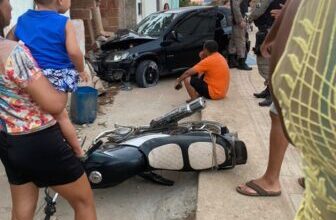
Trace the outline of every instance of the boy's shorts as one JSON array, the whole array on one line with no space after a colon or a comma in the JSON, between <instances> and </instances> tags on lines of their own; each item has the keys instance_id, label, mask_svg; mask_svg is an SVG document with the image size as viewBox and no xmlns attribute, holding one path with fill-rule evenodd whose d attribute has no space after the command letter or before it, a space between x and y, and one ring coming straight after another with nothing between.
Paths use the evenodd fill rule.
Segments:
<instances>
[{"instance_id":1,"label":"boy's shorts","mask_svg":"<svg viewBox=\"0 0 336 220\"><path fill-rule=\"evenodd\" d=\"M44 68L43 73L57 90L68 93L69 92L73 92L77 90L79 81L79 75L77 71L74 69L68 68L66 69L45 69Z\"/></svg>"},{"instance_id":2,"label":"boy's shorts","mask_svg":"<svg viewBox=\"0 0 336 220\"><path fill-rule=\"evenodd\" d=\"M192 87L196 90L199 95L205 98L210 99L212 98L210 97L207 83L204 80L204 75L200 77L197 75L193 75L190 80L190 83Z\"/></svg>"}]
</instances>

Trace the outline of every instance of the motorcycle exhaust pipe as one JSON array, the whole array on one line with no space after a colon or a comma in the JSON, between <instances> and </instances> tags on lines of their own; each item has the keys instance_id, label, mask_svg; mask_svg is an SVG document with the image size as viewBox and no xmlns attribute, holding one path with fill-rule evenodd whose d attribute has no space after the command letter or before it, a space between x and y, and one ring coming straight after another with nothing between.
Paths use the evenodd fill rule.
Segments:
<instances>
[{"instance_id":1,"label":"motorcycle exhaust pipe","mask_svg":"<svg viewBox=\"0 0 336 220\"><path fill-rule=\"evenodd\" d=\"M161 117L154 119L150 122L150 128L158 128L166 126L173 123L176 123L182 119L187 117L199 111L203 110L206 106L206 101L205 99L201 97L193 101L188 104L180 106L174 109L170 112Z\"/></svg>"}]
</instances>

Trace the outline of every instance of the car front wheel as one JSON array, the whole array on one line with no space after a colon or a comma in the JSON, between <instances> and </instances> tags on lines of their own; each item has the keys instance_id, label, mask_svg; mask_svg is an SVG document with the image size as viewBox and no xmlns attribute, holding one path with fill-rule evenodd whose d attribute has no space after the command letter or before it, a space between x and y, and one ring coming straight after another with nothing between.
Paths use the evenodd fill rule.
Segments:
<instances>
[{"instance_id":1,"label":"car front wheel","mask_svg":"<svg viewBox=\"0 0 336 220\"><path fill-rule=\"evenodd\" d=\"M138 86L142 88L146 88L155 86L158 82L159 78L159 69L157 63L151 60L145 60L140 62L136 70L136 82Z\"/></svg>"}]
</instances>

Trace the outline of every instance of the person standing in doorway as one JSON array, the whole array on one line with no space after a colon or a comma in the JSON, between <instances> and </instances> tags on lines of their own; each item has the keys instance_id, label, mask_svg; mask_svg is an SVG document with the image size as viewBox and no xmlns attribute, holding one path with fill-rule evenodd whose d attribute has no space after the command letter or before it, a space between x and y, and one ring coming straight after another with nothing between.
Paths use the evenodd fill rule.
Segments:
<instances>
[{"instance_id":1,"label":"person standing in doorway","mask_svg":"<svg viewBox=\"0 0 336 220\"><path fill-rule=\"evenodd\" d=\"M165 3L163 9L165 11L171 10L170 9L170 7L168 3Z\"/></svg>"}]
</instances>

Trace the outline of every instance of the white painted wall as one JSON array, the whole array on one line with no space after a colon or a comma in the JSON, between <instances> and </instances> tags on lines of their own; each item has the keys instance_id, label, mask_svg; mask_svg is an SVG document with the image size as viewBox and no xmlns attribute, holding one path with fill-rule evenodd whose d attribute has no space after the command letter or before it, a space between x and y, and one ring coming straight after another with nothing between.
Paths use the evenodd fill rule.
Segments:
<instances>
[{"instance_id":1,"label":"white painted wall","mask_svg":"<svg viewBox=\"0 0 336 220\"><path fill-rule=\"evenodd\" d=\"M12 8L13 6L12 15L12 20L10 25L6 30L5 28L5 33L14 25L16 24L18 17L28 10L29 9L33 8L33 0L12 0L10 1Z\"/></svg>"},{"instance_id":2,"label":"white painted wall","mask_svg":"<svg viewBox=\"0 0 336 220\"><path fill-rule=\"evenodd\" d=\"M136 0L136 10L137 20L136 20L138 24L143 18L143 14L142 10L139 15L139 12L140 8L139 10L139 4L143 5L142 4L142 0Z\"/></svg>"},{"instance_id":3,"label":"white painted wall","mask_svg":"<svg viewBox=\"0 0 336 220\"><path fill-rule=\"evenodd\" d=\"M142 19L151 14L157 11L157 1L155 0L136 0L137 3L136 7L137 19L137 23L139 23ZM143 4L142 5L142 8L141 15L138 14L139 10L139 3Z\"/></svg>"},{"instance_id":4,"label":"white painted wall","mask_svg":"<svg viewBox=\"0 0 336 220\"><path fill-rule=\"evenodd\" d=\"M34 5L34 0L11 0L10 2L13 9L12 12L12 18L11 23L9 27L5 29L5 35L10 29L10 28L14 26L17 22L18 17L24 13L29 9L33 9ZM67 12L66 15L69 16L69 12Z\"/></svg>"},{"instance_id":5,"label":"white painted wall","mask_svg":"<svg viewBox=\"0 0 336 220\"><path fill-rule=\"evenodd\" d=\"M157 1L155 0L143 0L143 13L144 17L157 11Z\"/></svg>"}]
</instances>

